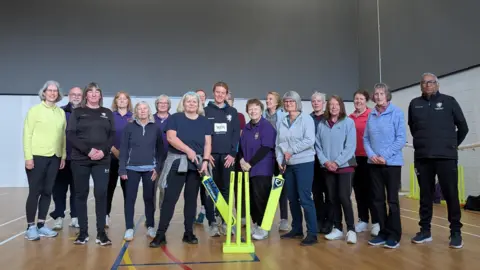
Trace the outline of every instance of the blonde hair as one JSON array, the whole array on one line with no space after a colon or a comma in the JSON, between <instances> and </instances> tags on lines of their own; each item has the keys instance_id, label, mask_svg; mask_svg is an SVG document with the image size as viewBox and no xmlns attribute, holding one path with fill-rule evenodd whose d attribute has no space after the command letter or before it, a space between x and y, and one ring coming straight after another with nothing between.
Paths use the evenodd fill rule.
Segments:
<instances>
[{"instance_id":1,"label":"blonde hair","mask_svg":"<svg viewBox=\"0 0 480 270\"><path fill-rule=\"evenodd\" d=\"M137 103L136 104L133 111L133 118L137 120L139 120L138 116L138 112L137 111L139 106L141 105L145 105L147 107L148 113L148 118L150 122L154 122L154 117L152 113L152 111L149 105L146 101L141 101Z\"/></svg>"},{"instance_id":2,"label":"blonde hair","mask_svg":"<svg viewBox=\"0 0 480 270\"><path fill-rule=\"evenodd\" d=\"M198 94L194 92L186 92L188 93L184 94L182 98L178 104L177 111L178 112L183 112L185 111L184 104L185 103L187 99L193 98L196 99L198 105L197 114L202 115L204 115L204 111L202 105L201 107L201 102L200 98Z\"/></svg>"},{"instance_id":3,"label":"blonde hair","mask_svg":"<svg viewBox=\"0 0 480 270\"><path fill-rule=\"evenodd\" d=\"M283 100L281 98L279 93L274 91L271 91L267 93L267 97L269 95L273 95L277 102L277 106L276 108L278 111L278 109L283 107Z\"/></svg>"},{"instance_id":4,"label":"blonde hair","mask_svg":"<svg viewBox=\"0 0 480 270\"><path fill-rule=\"evenodd\" d=\"M117 92L112 102L111 109L113 112L118 111L118 107L116 103L117 99L121 96L119 95L125 95L125 96L128 100L127 110L131 112L132 112L132 103L130 95L126 92L124 91L120 91L118 92Z\"/></svg>"}]
</instances>

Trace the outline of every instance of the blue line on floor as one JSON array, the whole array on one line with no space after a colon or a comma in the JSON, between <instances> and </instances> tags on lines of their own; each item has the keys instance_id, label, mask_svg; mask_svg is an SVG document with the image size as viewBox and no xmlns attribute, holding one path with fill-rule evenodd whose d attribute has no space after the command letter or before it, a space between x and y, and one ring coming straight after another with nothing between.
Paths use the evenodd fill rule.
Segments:
<instances>
[{"instance_id":1,"label":"blue line on floor","mask_svg":"<svg viewBox=\"0 0 480 270\"><path fill-rule=\"evenodd\" d=\"M237 263L248 263L259 262L260 260L256 254L255 253L251 253L252 260L242 260L222 261L213 261L193 262L180 262L182 263L172 262L153 263L127 264L123 264L117 265L121 267L134 266L161 266L176 265L180 264L187 265L210 264L216 264Z\"/></svg>"},{"instance_id":2,"label":"blue line on floor","mask_svg":"<svg viewBox=\"0 0 480 270\"><path fill-rule=\"evenodd\" d=\"M122 262L122 259L128 247L129 243L130 242L125 242L120 250L120 251L114 263L111 268L111 270L117 270L120 265L121 267L120 263ZM139 219L135 225L134 230L134 236L135 234L137 229L140 224L143 220L145 216L143 214Z\"/></svg>"}]
</instances>

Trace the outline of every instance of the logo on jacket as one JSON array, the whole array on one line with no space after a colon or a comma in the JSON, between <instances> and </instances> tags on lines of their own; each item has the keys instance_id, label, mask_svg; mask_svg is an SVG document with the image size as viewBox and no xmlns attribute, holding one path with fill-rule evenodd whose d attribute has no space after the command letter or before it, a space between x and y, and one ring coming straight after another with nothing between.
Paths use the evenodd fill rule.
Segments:
<instances>
[{"instance_id":1,"label":"logo on jacket","mask_svg":"<svg viewBox=\"0 0 480 270\"><path fill-rule=\"evenodd\" d=\"M106 116L106 113L102 112L100 117L105 118L105 119L109 117Z\"/></svg>"},{"instance_id":2,"label":"logo on jacket","mask_svg":"<svg viewBox=\"0 0 480 270\"><path fill-rule=\"evenodd\" d=\"M232 118L232 114L231 116L230 114L226 116L227 121L231 122Z\"/></svg>"},{"instance_id":3,"label":"logo on jacket","mask_svg":"<svg viewBox=\"0 0 480 270\"><path fill-rule=\"evenodd\" d=\"M438 102L437 104L436 102L436 106L435 110L443 110L442 104L443 106L442 102Z\"/></svg>"},{"instance_id":4,"label":"logo on jacket","mask_svg":"<svg viewBox=\"0 0 480 270\"><path fill-rule=\"evenodd\" d=\"M259 132L256 132L254 136L254 138L256 141L259 137Z\"/></svg>"}]
</instances>

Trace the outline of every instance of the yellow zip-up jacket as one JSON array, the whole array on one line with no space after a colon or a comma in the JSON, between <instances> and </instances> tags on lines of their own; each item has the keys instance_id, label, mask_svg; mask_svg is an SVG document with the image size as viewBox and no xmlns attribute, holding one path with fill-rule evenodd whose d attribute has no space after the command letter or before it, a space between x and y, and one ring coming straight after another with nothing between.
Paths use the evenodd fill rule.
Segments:
<instances>
[{"instance_id":1,"label":"yellow zip-up jacket","mask_svg":"<svg viewBox=\"0 0 480 270\"><path fill-rule=\"evenodd\" d=\"M50 157L54 155L64 160L66 159L66 136L65 132L66 126L66 119L64 110L56 105L48 106L44 101L39 104L34 106L28 111L24 124L23 136L24 158L26 160L32 160L34 155L39 156Z\"/></svg>"}]
</instances>

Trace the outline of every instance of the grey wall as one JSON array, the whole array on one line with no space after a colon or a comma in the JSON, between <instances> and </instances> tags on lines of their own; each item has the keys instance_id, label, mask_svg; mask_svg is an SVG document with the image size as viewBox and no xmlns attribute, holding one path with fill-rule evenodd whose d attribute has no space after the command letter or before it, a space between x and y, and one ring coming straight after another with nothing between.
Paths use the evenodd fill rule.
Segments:
<instances>
[{"instance_id":1,"label":"grey wall","mask_svg":"<svg viewBox=\"0 0 480 270\"><path fill-rule=\"evenodd\" d=\"M460 1L448 0L398 0L394 1L380 0L380 19L382 62L382 79L393 88L399 88L419 82L421 74L425 72L432 72L440 76L446 74L475 65L480 64L480 37L479 33L480 17L478 13L480 9L480 0L464 0ZM360 43L360 86L372 88L372 82L379 80L378 64L369 58L377 48L376 41L365 40ZM376 14L370 10L377 0L359 0L359 18L367 20L359 23L363 26L359 32L360 37L373 36L377 25L372 25L372 21L376 19Z\"/></svg>"},{"instance_id":2,"label":"grey wall","mask_svg":"<svg viewBox=\"0 0 480 270\"><path fill-rule=\"evenodd\" d=\"M294 0L201 0L103 0L99 1L87 0L77 1L44 0L40 1L3 1L0 8L0 79L3 83L0 93L21 94L33 94L48 79L58 80L66 89L76 84L82 86L91 81L97 81L108 95L125 89L135 96L155 96L161 93L178 96L189 90L200 88L210 90L214 82L221 80L228 82L236 97L263 97L267 91L274 90L281 92L296 90L305 98L309 98L312 91L318 89L330 94L335 93L347 97L358 87L357 12L357 0Z\"/></svg>"}]
</instances>

